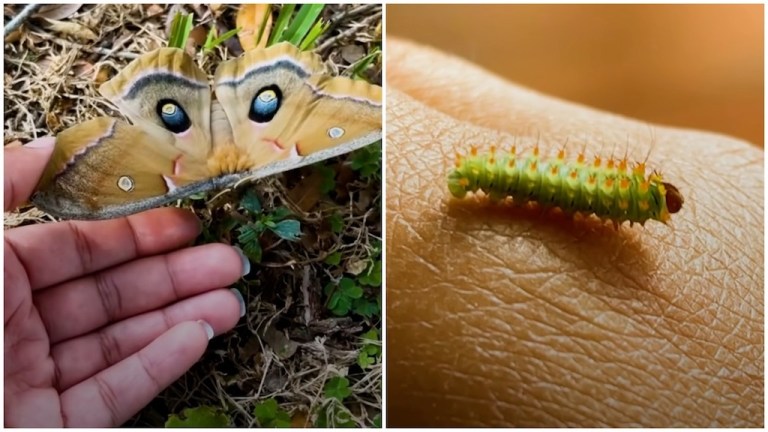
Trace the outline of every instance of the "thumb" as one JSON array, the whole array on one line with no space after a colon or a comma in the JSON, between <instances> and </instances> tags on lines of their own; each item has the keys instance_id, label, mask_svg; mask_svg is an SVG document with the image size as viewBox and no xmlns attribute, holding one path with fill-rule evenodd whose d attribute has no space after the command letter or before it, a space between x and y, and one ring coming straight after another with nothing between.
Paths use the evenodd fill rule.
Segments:
<instances>
[{"instance_id":1,"label":"thumb","mask_svg":"<svg viewBox=\"0 0 768 432\"><path fill-rule=\"evenodd\" d=\"M4 211L10 211L27 201L34 190L53 151L55 141L55 137L43 137L19 147L9 148L4 149Z\"/></svg>"}]
</instances>

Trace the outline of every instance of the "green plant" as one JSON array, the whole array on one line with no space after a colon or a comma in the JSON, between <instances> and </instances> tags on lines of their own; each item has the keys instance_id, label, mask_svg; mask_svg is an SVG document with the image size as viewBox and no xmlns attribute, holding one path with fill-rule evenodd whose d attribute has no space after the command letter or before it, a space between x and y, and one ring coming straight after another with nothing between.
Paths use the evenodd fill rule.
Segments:
<instances>
[{"instance_id":1,"label":"green plant","mask_svg":"<svg viewBox=\"0 0 768 432\"><path fill-rule=\"evenodd\" d=\"M279 408L277 402L274 398L270 398L255 405L253 413L258 423L259 427L268 428L286 428L291 427L291 419L289 414L285 411Z\"/></svg>"},{"instance_id":2,"label":"green plant","mask_svg":"<svg viewBox=\"0 0 768 432\"><path fill-rule=\"evenodd\" d=\"M335 181L336 171L330 167L322 163L318 163L312 166L320 175L322 179L320 185L320 193L327 194L335 189L336 185Z\"/></svg>"},{"instance_id":3,"label":"green plant","mask_svg":"<svg viewBox=\"0 0 768 432\"><path fill-rule=\"evenodd\" d=\"M363 294L363 289L352 279L344 276L337 284L330 282L324 287L324 292L328 298L327 302L327 306L333 314L340 316L344 316L348 314L352 308L353 301L361 298Z\"/></svg>"},{"instance_id":4,"label":"green plant","mask_svg":"<svg viewBox=\"0 0 768 432\"><path fill-rule=\"evenodd\" d=\"M193 27L194 14L183 14L179 12L174 16L174 18L172 22L168 46L174 48L184 48Z\"/></svg>"},{"instance_id":5,"label":"green plant","mask_svg":"<svg viewBox=\"0 0 768 432\"><path fill-rule=\"evenodd\" d=\"M217 32L216 27L213 23L206 37L203 47L203 52L208 52L213 50L222 43L238 34L241 29L237 28L230 30L226 32L222 35L217 37Z\"/></svg>"},{"instance_id":6,"label":"green plant","mask_svg":"<svg viewBox=\"0 0 768 432\"><path fill-rule=\"evenodd\" d=\"M362 369L366 369L376 364L380 360L382 352L381 342L379 338L379 331L375 328L373 328L362 335L361 334L362 346L358 356L357 363Z\"/></svg>"},{"instance_id":7,"label":"green plant","mask_svg":"<svg viewBox=\"0 0 768 432\"><path fill-rule=\"evenodd\" d=\"M241 201L241 207L250 215L250 220L238 228L238 242L247 257L257 263L261 262L262 254L260 239L265 232L270 231L281 238L290 241L297 241L301 235L301 228L299 220L287 219L292 213L286 207L278 207L267 213L263 211L260 201L253 189L248 189Z\"/></svg>"},{"instance_id":8,"label":"green plant","mask_svg":"<svg viewBox=\"0 0 768 432\"><path fill-rule=\"evenodd\" d=\"M340 234L344 227L344 220L342 216L338 213L334 213L327 219L331 227L332 232L336 234Z\"/></svg>"},{"instance_id":9,"label":"green plant","mask_svg":"<svg viewBox=\"0 0 768 432\"><path fill-rule=\"evenodd\" d=\"M363 179L373 178L374 179L379 179L381 175L382 152L381 141L362 148L354 152L351 157L351 163L350 165L353 170L358 171Z\"/></svg>"},{"instance_id":10,"label":"green plant","mask_svg":"<svg viewBox=\"0 0 768 432\"><path fill-rule=\"evenodd\" d=\"M181 415L173 414L169 417L165 424L165 428L205 428L216 427L220 428L230 426L230 420L228 416L209 406L200 406L195 408L188 408L183 410Z\"/></svg>"},{"instance_id":11,"label":"green plant","mask_svg":"<svg viewBox=\"0 0 768 432\"><path fill-rule=\"evenodd\" d=\"M342 254L338 251L337 251L328 255L324 261L324 263L331 265L339 265L341 261Z\"/></svg>"},{"instance_id":12,"label":"green plant","mask_svg":"<svg viewBox=\"0 0 768 432\"><path fill-rule=\"evenodd\" d=\"M368 267L358 278L358 282L363 285L374 287L380 287L382 282L382 261L378 259L371 262Z\"/></svg>"},{"instance_id":13,"label":"green plant","mask_svg":"<svg viewBox=\"0 0 768 432\"><path fill-rule=\"evenodd\" d=\"M334 427L355 427L357 425L348 409L343 404L344 400L352 394L352 390L349 387L349 381L347 378L336 376L327 381L324 387L325 402L318 411L318 416L314 426L323 428Z\"/></svg>"},{"instance_id":14,"label":"green plant","mask_svg":"<svg viewBox=\"0 0 768 432\"><path fill-rule=\"evenodd\" d=\"M381 57L382 53L379 47L374 47L368 54L361 58L351 65L346 69L345 74L353 78L366 80L367 79L363 74L374 62Z\"/></svg>"},{"instance_id":15,"label":"green plant","mask_svg":"<svg viewBox=\"0 0 768 432\"><path fill-rule=\"evenodd\" d=\"M285 4L281 9L276 20L272 33L268 42L269 46L280 42L287 41L297 46L302 50L308 50L314 48L317 38L325 32L329 28L329 24L318 18L326 5L322 4L303 4L295 15L293 13L296 7L294 4Z\"/></svg>"}]
</instances>

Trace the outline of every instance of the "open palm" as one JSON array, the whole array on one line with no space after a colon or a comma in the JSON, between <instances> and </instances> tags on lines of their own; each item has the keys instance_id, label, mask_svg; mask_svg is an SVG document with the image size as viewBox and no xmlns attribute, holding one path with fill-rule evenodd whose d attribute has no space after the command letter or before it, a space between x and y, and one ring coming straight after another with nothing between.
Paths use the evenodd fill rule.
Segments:
<instances>
[{"instance_id":1,"label":"open palm","mask_svg":"<svg viewBox=\"0 0 768 432\"><path fill-rule=\"evenodd\" d=\"M192 241L199 232L199 224L192 214L178 209L160 209L121 219L95 222L65 222L21 227L5 231L4 318L5 348L5 426L116 426L127 420L188 369L202 356L209 338L232 328L245 311L242 297L222 287L235 282L249 268L236 249L216 244L176 250ZM52 139L43 139L28 147L5 150L5 210L13 209L30 195L51 152Z\"/></svg>"}]
</instances>

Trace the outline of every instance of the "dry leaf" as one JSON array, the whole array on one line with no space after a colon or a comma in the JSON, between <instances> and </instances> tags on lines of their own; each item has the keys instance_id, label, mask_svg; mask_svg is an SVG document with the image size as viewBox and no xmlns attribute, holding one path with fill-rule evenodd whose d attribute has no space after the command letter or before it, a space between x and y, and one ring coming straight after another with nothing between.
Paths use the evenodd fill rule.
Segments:
<instances>
[{"instance_id":1,"label":"dry leaf","mask_svg":"<svg viewBox=\"0 0 768 432\"><path fill-rule=\"evenodd\" d=\"M210 10L214 16L214 17L218 17L225 9L224 8L225 4L210 4L209 7Z\"/></svg>"},{"instance_id":2,"label":"dry leaf","mask_svg":"<svg viewBox=\"0 0 768 432\"><path fill-rule=\"evenodd\" d=\"M318 170L313 170L312 174L304 178L292 189L288 193L288 195L291 199L302 211L306 212L314 208L317 203L323 195L320 188L323 180L323 174Z\"/></svg>"},{"instance_id":3,"label":"dry leaf","mask_svg":"<svg viewBox=\"0 0 768 432\"><path fill-rule=\"evenodd\" d=\"M187 44L190 40L198 47L203 46L206 40L208 32L208 28L203 25L198 25L191 30Z\"/></svg>"},{"instance_id":4,"label":"dry leaf","mask_svg":"<svg viewBox=\"0 0 768 432\"><path fill-rule=\"evenodd\" d=\"M54 131L58 130L61 125L61 121L60 121L59 117L52 112L47 112L46 115L46 125L49 130Z\"/></svg>"},{"instance_id":5,"label":"dry leaf","mask_svg":"<svg viewBox=\"0 0 768 432\"><path fill-rule=\"evenodd\" d=\"M43 76L47 75L52 67L54 62L51 56L45 56L38 59L35 63L38 68Z\"/></svg>"},{"instance_id":6,"label":"dry leaf","mask_svg":"<svg viewBox=\"0 0 768 432\"><path fill-rule=\"evenodd\" d=\"M306 412L302 411L295 411L291 420L291 428L309 428L310 426L309 418Z\"/></svg>"},{"instance_id":7,"label":"dry leaf","mask_svg":"<svg viewBox=\"0 0 768 432\"><path fill-rule=\"evenodd\" d=\"M299 344L289 339L284 332L279 330L273 325L269 325L264 331L262 336L264 340L272 349L275 354L281 359L286 359L291 357L296 351Z\"/></svg>"},{"instance_id":8,"label":"dry leaf","mask_svg":"<svg viewBox=\"0 0 768 432\"><path fill-rule=\"evenodd\" d=\"M341 57L346 61L351 64L353 64L365 56L365 50L362 46L358 45L346 45L341 50Z\"/></svg>"},{"instance_id":9,"label":"dry leaf","mask_svg":"<svg viewBox=\"0 0 768 432\"><path fill-rule=\"evenodd\" d=\"M61 20L74 14L83 4L68 4L64 3L62 4L46 5L42 6L38 12L33 16L41 18L45 18L53 20Z\"/></svg>"},{"instance_id":10,"label":"dry leaf","mask_svg":"<svg viewBox=\"0 0 768 432\"><path fill-rule=\"evenodd\" d=\"M269 38L272 24L271 4L243 4L239 9L236 20L236 27L241 29L238 35L242 48L246 51L257 48L264 48ZM257 45L256 40L265 17L266 17L266 22L260 42Z\"/></svg>"},{"instance_id":11,"label":"dry leaf","mask_svg":"<svg viewBox=\"0 0 768 432\"><path fill-rule=\"evenodd\" d=\"M93 81L95 84L99 85L109 80L113 74L111 73L110 69L114 70L114 68L109 65L105 64L100 64L94 74Z\"/></svg>"},{"instance_id":12,"label":"dry leaf","mask_svg":"<svg viewBox=\"0 0 768 432\"><path fill-rule=\"evenodd\" d=\"M365 271L368 266L369 261L365 259L357 259L359 260L349 262L346 268L346 272L353 275L358 275Z\"/></svg>"},{"instance_id":13,"label":"dry leaf","mask_svg":"<svg viewBox=\"0 0 768 432\"><path fill-rule=\"evenodd\" d=\"M23 33L22 30L24 28L24 24L17 29L13 31L6 36L4 40L5 43L9 43L9 44L17 42L21 37Z\"/></svg>"},{"instance_id":14,"label":"dry leaf","mask_svg":"<svg viewBox=\"0 0 768 432\"><path fill-rule=\"evenodd\" d=\"M76 77L81 78L87 75L92 73L94 70L94 65L91 63L84 60L78 60L73 64L72 69Z\"/></svg>"},{"instance_id":15,"label":"dry leaf","mask_svg":"<svg viewBox=\"0 0 768 432\"><path fill-rule=\"evenodd\" d=\"M145 5L145 11L148 16L152 16L160 14L164 12L165 8L166 7L156 4L153 4L149 5Z\"/></svg>"},{"instance_id":16,"label":"dry leaf","mask_svg":"<svg viewBox=\"0 0 768 432\"><path fill-rule=\"evenodd\" d=\"M61 21L48 19L44 19L46 28L55 32L70 35L78 39L86 41L95 41L98 37L93 31L78 23Z\"/></svg>"}]
</instances>

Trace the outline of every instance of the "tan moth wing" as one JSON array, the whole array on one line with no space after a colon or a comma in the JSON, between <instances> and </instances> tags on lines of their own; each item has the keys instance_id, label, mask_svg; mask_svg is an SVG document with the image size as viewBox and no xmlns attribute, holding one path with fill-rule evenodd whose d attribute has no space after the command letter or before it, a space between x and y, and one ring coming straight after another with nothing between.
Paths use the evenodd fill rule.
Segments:
<instances>
[{"instance_id":1,"label":"tan moth wing","mask_svg":"<svg viewBox=\"0 0 768 432\"><path fill-rule=\"evenodd\" d=\"M234 145L240 153L246 155L253 173L260 177L348 152L381 139L382 119L381 88L361 81L327 75L320 58L316 54L300 51L290 43L281 43L266 49L251 51L236 59L222 63L217 71L214 82L215 94L225 112L232 129ZM271 103L273 108L258 115L258 107L260 95L268 95L263 104ZM214 136L214 148L221 146Z\"/></svg>"}]
</instances>

